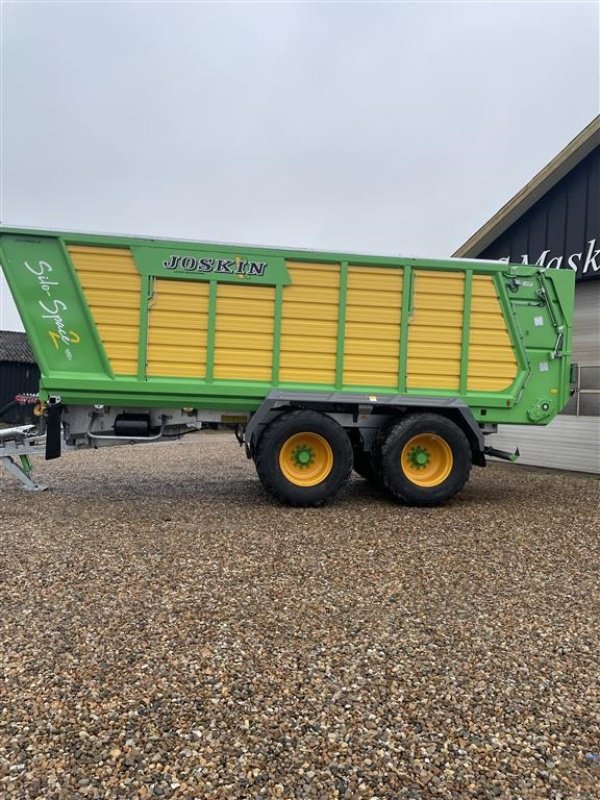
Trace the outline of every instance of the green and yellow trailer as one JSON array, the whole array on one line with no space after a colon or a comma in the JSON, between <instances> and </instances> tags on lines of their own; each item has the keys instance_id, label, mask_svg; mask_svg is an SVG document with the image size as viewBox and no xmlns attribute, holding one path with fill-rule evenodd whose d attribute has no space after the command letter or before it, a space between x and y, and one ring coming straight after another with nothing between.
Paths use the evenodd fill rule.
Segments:
<instances>
[{"instance_id":1,"label":"green and yellow trailer","mask_svg":"<svg viewBox=\"0 0 600 800\"><path fill-rule=\"evenodd\" d=\"M571 342L575 276L568 271L484 261L416 259L34 230L0 228L0 261L41 371L37 428L0 439L0 456L33 489L29 460L18 447L43 448L48 459L59 456L61 450L155 441L217 424L233 428L265 487L280 500L293 505L318 505L334 497L354 469L403 503L429 506L443 502L463 488L473 464L484 467L487 455L513 458L485 445L485 436L500 424L547 425L571 396Z\"/></svg>"}]
</instances>

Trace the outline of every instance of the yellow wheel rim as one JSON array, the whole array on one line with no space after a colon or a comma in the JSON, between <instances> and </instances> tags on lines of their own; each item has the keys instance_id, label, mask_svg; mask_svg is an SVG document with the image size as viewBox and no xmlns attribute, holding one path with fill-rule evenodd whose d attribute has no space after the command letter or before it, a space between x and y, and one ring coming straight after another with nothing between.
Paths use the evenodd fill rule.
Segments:
<instances>
[{"instance_id":1,"label":"yellow wheel rim","mask_svg":"<svg viewBox=\"0 0 600 800\"><path fill-rule=\"evenodd\" d=\"M404 475L415 485L428 488L435 487L443 483L449 475L453 466L453 457L451 449L446 441L438 435L430 433L424 433L412 437L403 448L401 456L401 464Z\"/></svg>"},{"instance_id":2,"label":"yellow wheel rim","mask_svg":"<svg viewBox=\"0 0 600 800\"><path fill-rule=\"evenodd\" d=\"M292 436L283 443L279 453L279 464L281 471L287 480L298 486L309 487L317 485L327 478L332 469L334 460L332 448L324 437L312 432L300 432Z\"/></svg>"}]
</instances>

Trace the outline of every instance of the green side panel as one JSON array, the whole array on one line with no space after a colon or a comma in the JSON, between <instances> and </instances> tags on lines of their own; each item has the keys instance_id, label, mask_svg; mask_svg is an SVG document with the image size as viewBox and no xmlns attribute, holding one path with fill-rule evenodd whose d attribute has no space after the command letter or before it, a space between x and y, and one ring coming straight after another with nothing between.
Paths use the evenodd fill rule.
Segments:
<instances>
[{"instance_id":1,"label":"green side panel","mask_svg":"<svg viewBox=\"0 0 600 800\"><path fill-rule=\"evenodd\" d=\"M3 235L0 240L0 252L5 275L25 327L43 377L63 375L76 375L82 384L90 380L112 378L113 374L91 318L77 278L61 240L57 238Z\"/></svg>"},{"instance_id":2,"label":"green side panel","mask_svg":"<svg viewBox=\"0 0 600 800\"><path fill-rule=\"evenodd\" d=\"M333 390L374 394L405 394L444 398L459 397L468 403L479 422L546 425L569 399L574 288L574 273L493 262L383 258L357 255L76 234L0 229L0 260L42 372L41 396L60 395L67 404L105 403L136 407L189 407L255 411L272 388L280 384L281 343L286 337L286 288L292 282L285 262L341 266L337 318L315 316L315 327L337 342L335 374L328 385L317 382L285 384L285 388L314 391ZM433 274L462 272L465 276L460 350L460 377L455 390L407 388L407 368L415 357L409 354L410 333L423 324L423 290L415 290L423 270ZM142 279L139 302L121 318L140 330L135 374L114 375L98 332L106 322L106 307L98 327L93 319L98 297L86 299L81 287L99 267L94 255L81 282L66 248L72 245L129 250ZM391 325L389 309L367 282L364 289L365 317L357 322L365 330L365 342L352 337L367 365L372 359L374 375L381 363L391 378L386 386L343 386L345 335L357 302L347 307L348 264L404 271L396 378L389 347L378 348L377 331ZM176 294L158 315L160 323L176 333L175 353L201 334L206 337L206 371L204 377L148 377L146 365L149 345L149 299L160 278L178 282L180 296L203 294L186 281L208 282L208 311L201 326L180 323ZM247 340L264 351L265 321L258 314L260 287L275 298L272 310L273 357L268 380L215 379L215 347L235 348L236 343L217 317L219 292L248 297L236 312L248 317ZM502 390L477 390L469 387L469 359L486 347L495 348L492 327L485 333L485 312L475 314L477 276L484 276L497 295L496 318L504 320L517 367L513 383ZM443 329L444 319L457 316L443 290L437 290L427 313ZM423 363L438 363L449 349L441 336L420 345ZM113 269L103 287L110 325L127 327L111 317L119 276ZM318 286L307 285L305 277L303 291L309 303L323 303ZM319 363L320 353L307 347L305 364ZM293 335L294 347L302 347L302 331ZM247 292L232 289L232 285L258 287ZM110 353L110 338L102 332ZM187 320L193 317L187 305ZM303 329L310 339L311 329Z\"/></svg>"}]
</instances>

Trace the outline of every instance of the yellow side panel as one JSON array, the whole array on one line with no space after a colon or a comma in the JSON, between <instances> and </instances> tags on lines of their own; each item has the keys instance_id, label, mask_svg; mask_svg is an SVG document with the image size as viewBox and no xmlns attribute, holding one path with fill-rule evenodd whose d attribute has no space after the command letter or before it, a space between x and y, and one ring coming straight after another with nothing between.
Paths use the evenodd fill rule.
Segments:
<instances>
[{"instance_id":1,"label":"yellow side panel","mask_svg":"<svg viewBox=\"0 0 600 800\"><path fill-rule=\"evenodd\" d=\"M464 295L464 272L414 271L413 312L409 325L407 361L407 388L412 389L435 389L458 390L460 385L460 372Z\"/></svg>"},{"instance_id":2,"label":"yellow side panel","mask_svg":"<svg viewBox=\"0 0 600 800\"><path fill-rule=\"evenodd\" d=\"M403 273L401 269L350 266L348 272L343 381L345 385L359 385L375 387L394 387L398 385L398 377Z\"/></svg>"},{"instance_id":3,"label":"yellow side panel","mask_svg":"<svg viewBox=\"0 0 600 800\"><path fill-rule=\"evenodd\" d=\"M139 338L139 312L141 279L129 249L82 246L69 246L68 250L109 361L115 374L137 375Z\"/></svg>"},{"instance_id":4,"label":"yellow side panel","mask_svg":"<svg viewBox=\"0 0 600 800\"><path fill-rule=\"evenodd\" d=\"M215 379L226 379L270 381L272 377L272 363L275 297L275 288L267 286L253 286L222 283L218 285L215 336L214 375Z\"/></svg>"},{"instance_id":5,"label":"yellow side panel","mask_svg":"<svg viewBox=\"0 0 600 800\"><path fill-rule=\"evenodd\" d=\"M468 380L468 391L501 391L507 389L517 377L518 366L502 310L496 292L492 276L475 275L473 279L470 328Z\"/></svg>"},{"instance_id":6,"label":"yellow side panel","mask_svg":"<svg viewBox=\"0 0 600 800\"><path fill-rule=\"evenodd\" d=\"M208 317L208 306L209 284L203 282L157 278L154 282L153 293L149 306L147 362L147 376L152 377L160 376L179 377L201 377L205 376Z\"/></svg>"},{"instance_id":7,"label":"yellow side panel","mask_svg":"<svg viewBox=\"0 0 600 800\"><path fill-rule=\"evenodd\" d=\"M335 384L340 269L339 265L287 262L292 285L283 288L281 343L280 341L280 367L279 376L281 382L293 382Z\"/></svg>"}]
</instances>

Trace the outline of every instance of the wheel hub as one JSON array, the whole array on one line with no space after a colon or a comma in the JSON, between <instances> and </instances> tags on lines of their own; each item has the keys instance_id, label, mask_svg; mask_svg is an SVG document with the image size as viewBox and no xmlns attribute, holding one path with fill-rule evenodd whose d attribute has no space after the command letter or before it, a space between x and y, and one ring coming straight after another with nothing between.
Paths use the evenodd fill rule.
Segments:
<instances>
[{"instance_id":1,"label":"wheel hub","mask_svg":"<svg viewBox=\"0 0 600 800\"><path fill-rule=\"evenodd\" d=\"M301 444L295 448L292 454L292 458L296 466L302 469L310 466L314 461L314 452L312 448L305 444Z\"/></svg>"},{"instance_id":2,"label":"wheel hub","mask_svg":"<svg viewBox=\"0 0 600 800\"><path fill-rule=\"evenodd\" d=\"M419 445L417 445L410 450L408 456L411 466L417 469L423 469L430 463L430 455L427 449Z\"/></svg>"}]
</instances>

